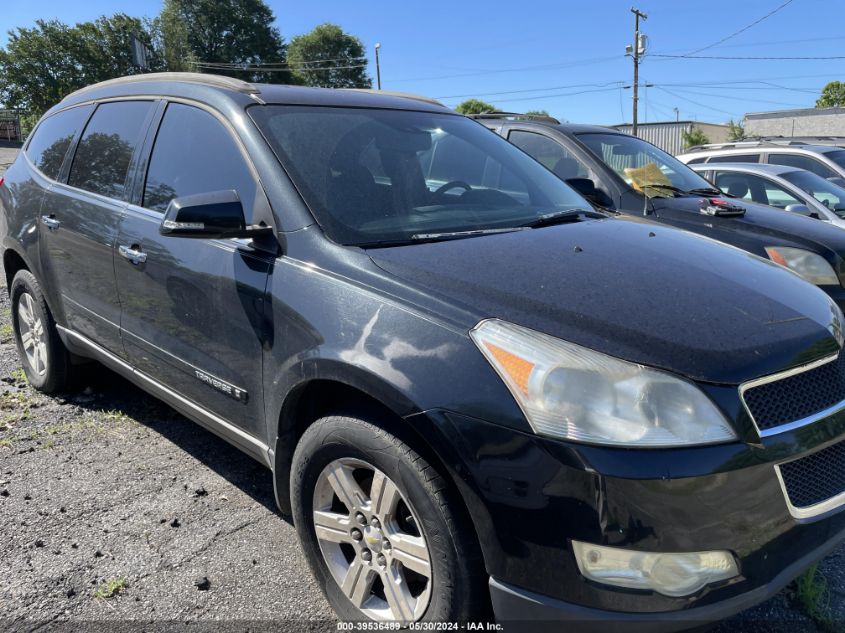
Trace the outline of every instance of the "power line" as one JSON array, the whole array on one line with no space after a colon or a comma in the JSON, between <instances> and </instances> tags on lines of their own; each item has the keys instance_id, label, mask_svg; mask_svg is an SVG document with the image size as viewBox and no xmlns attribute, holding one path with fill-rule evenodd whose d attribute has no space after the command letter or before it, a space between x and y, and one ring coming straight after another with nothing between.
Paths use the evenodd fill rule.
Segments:
<instances>
[{"instance_id":1,"label":"power line","mask_svg":"<svg viewBox=\"0 0 845 633\"><path fill-rule=\"evenodd\" d=\"M795 0L787 0L765 15L744 27L713 43L695 50L679 57L689 57L706 50L713 48L738 35L746 31L772 16L793 2Z\"/></svg>"},{"instance_id":2,"label":"power line","mask_svg":"<svg viewBox=\"0 0 845 633\"><path fill-rule=\"evenodd\" d=\"M600 83L572 84L567 85L536 88L496 92L478 93L456 95L452 95L433 97L436 99L447 99L473 97L504 95L551 90L558 90L571 88L592 87L605 87L614 84L621 84L625 82L623 80Z\"/></svg>"},{"instance_id":3,"label":"power line","mask_svg":"<svg viewBox=\"0 0 845 633\"><path fill-rule=\"evenodd\" d=\"M700 107L717 112L728 115L732 117L737 116L737 112L731 112L703 104L699 101L695 101L659 86L654 86L658 89L676 98L693 104Z\"/></svg>"},{"instance_id":4,"label":"power line","mask_svg":"<svg viewBox=\"0 0 845 633\"><path fill-rule=\"evenodd\" d=\"M648 56L669 59L699 59L722 60L783 60L787 61L792 60L840 60L845 59L845 56L718 56L682 55L659 54L653 53Z\"/></svg>"}]
</instances>

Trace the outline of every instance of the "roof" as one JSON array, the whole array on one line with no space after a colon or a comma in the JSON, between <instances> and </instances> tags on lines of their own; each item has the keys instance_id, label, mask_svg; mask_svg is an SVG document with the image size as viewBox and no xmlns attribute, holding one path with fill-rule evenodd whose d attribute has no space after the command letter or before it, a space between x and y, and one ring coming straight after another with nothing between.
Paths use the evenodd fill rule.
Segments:
<instances>
[{"instance_id":1,"label":"roof","mask_svg":"<svg viewBox=\"0 0 845 633\"><path fill-rule=\"evenodd\" d=\"M845 108L841 107L834 107L830 108L809 108L791 109L775 111L769 111L750 113L745 114L745 119L765 119L789 117L806 117L824 115L840 115L845 114Z\"/></svg>"},{"instance_id":2,"label":"roof","mask_svg":"<svg viewBox=\"0 0 845 633\"><path fill-rule=\"evenodd\" d=\"M364 107L429 111L455 114L451 110L432 99L411 94L361 89L339 89L317 88L276 84L256 84L225 76L201 73L148 73L117 78L91 85L71 93L61 102L65 105L74 102L92 99L145 94L201 98L213 95L228 95L243 101L284 104Z\"/></svg>"},{"instance_id":3,"label":"roof","mask_svg":"<svg viewBox=\"0 0 845 633\"><path fill-rule=\"evenodd\" d=\"M784 142L766 139L762 140L739 141L723 143L716 143L699 145L688 148L685 153L702 153L706 152L727 153L740 153L760 148L775 149L779 152L789 152L800 153L804 151L822 154L843 149L841 147L817 144Z\"/></svg>"},{"instance_id":4,"label":"roof","mask_svg":"<svg viewBox=\"0 0 845 633\"><path fill-rule=\"evenodd\" d=\"M790 166L761 163L745 163L741 162L733 163L726 163L719 162L715 163L695 163L688 166L696 171L720 170L753 172L775 176L796 171L804 171L799 168Z\"/></svg>"}]
</instances>

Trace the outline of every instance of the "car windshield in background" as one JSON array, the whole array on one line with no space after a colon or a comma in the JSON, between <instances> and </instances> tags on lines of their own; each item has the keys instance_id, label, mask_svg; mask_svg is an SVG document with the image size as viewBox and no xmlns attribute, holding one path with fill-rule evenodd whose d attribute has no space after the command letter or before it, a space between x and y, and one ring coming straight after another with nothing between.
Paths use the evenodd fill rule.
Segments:
<instances>
[{"instance_id":1,"label":"car windshield in background","mask_svg":"<svg viewBox=\"0 0 845 633\"><path fill-rule=\"evenodd\" d=\"M838 149L833 151L825 152L823 155L827 158L832 161L840 167L845 168L845 150Z\"/></svg>"},{"instance_id":2,"label":"car windshield in background","mask_svg":"<svg viewBox=\"0 0 845 633\"><path fill-rule=\"evenodd\" d=\"M591 208L582 197L526 154L472 120L456 115L412 111L275 105L250 107L248 111L269 142L326 234L334 241L345 245L373 246L458 237L543 225L551 217L566 217L568 211Z\"/></svg>"},{"instance_id":3,"label":"car windshield in background","mask_svg":"<svg viewBox=\"0 0 845 633\"><path fill-rule=\"evenodd\" d=\"M712 190L714 186L672 156L652 145L632 136L619 134L584 133L576 135L579 140L629 184L633 188L650 196L670 197L678 193Z\"/></svg>"},{"instance_id":4,"label":"car windshield in background","mask_svg":"<svg viewBox=\"0 0 845 633\"><path fill-rule=\"evenodd\" d=\"M845 218L845 189L811 172L799 170L782 174L781 177L788 181L813 197L826 206L838 216Z\"/></svg>"}]
</instances>

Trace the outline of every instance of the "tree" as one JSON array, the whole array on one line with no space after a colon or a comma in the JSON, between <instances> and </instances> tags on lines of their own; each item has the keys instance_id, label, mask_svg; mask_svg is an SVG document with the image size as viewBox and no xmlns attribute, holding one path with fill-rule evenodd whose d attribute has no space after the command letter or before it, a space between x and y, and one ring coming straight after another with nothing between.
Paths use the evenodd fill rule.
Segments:
<instances>
[{"instance_id":1,"label":"tree","mask_svg":"<svg viewBox=\"0 0 845 633\"><path fill-rule=\"evenodd\" d=\"M297 80L308 86L338 88L372 88L372 79L367 73L367 61L364 47L360 39L343 31L338 25L326 23L316 27L310 32L292 38L288 49L288 62Z\"/></svg>"},{"instance_id":2,"label":"tree","mask_svg":"<svg viewBox=\"0 0 845 633\"><path fill-rule=\"evenodd\" d=\"M536 110L530 110L526 112L525 113L526 116L542 116L549 117L550 115L548 111L544 109L540 109Z\"/></svg>"},{"instance_id":3,"label":"tree","mask_svg":"<svg viewBox=\"0 0 845 633\"><path fill-rule=\"evenodd\" d=\"M0 101L8 107L22 110L32 116L38 116L71 92L92 83L144 71L133 64L129 39L134 34L153 51L149 61L151 70L162 70L163 61L152 46L150 26L138 19L120 13L109 17L101 17L95 21L70 26L57 20L37 20L34 28L18 28L9 32L9 40L5 49L0 49Z\"/></svg>"},{"instance_id":4,"label":"tree","mask_svg":"<svg viewBox=\"0 0 845 633\"><path fill-rule=\"evenodd\" d=\"M289 83L292 77L285 61L286 46L281 34L272 24L275 19L273 12L262 0L166 0L156 23L168 70L209 72L237 77L249 81L261 81L279 83Z\"/></svg>"},{"instance_id":5,"label":"tree","mask_svg":"<svg viewBox=\"0 0 845 633\"><path fill-rule=\"evenodd\" d=\"M741 122L735 122L731 119L728 123L728 140L733 141L737 141L741 140L745 138L745 131L744 127Z\"/></svg>"},{"instance_id":6,"label":"tree","mask_svg":"<svg viewBox=\"0 0 845 633\"><path fill-rule=\"evenodd\" d=\"M685 149L698 145L706 144L710 142L709 138L698 128L693 126L689 131L685 131L681 134Z\"/></svg>"},{"instance_id":7,"label":"tree","mask_svg":"<svg viewBox=\"0 0 845 633\"><path fill-rule=\"evenodd\" d=\"M832 81L825 85L818 100L817 99L815 108L821 108L840 107L845 106L845 83L838 81Z\"/></svg>"},{"instance_id":8,"label":"tree","mask_svg":"<svg viewBox=\"0 0 845 633\"><path fill-rule=\"evenodd\" d=\"M455 109L458 113L466 115L479 114L496 111L496 107L493 105L477 99L471 98L459 104Z\"/></svg>"}]
</instances>

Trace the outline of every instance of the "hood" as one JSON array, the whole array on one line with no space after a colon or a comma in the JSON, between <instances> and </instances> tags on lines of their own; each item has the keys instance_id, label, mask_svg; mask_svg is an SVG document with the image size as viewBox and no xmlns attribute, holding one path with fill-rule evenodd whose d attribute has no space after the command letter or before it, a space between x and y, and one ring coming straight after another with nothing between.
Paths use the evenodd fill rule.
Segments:
<instances>
[{"instance_id":1,"label":"hood","mask_svg":"<svg viewBox=\"0 0 845 633\"><path fill-rule=\"evenodd\" d=\"M823 255L839 273L845 261L845 231L816 219L735 198L728 198L731 202L746 209L743 216L721 217L708 216L700 213L701 202L705 198L689 196L676 198L652 198L651 203L656 216L661 220L679 220L673 223L683 228L704 234L715 239L763 254L763 247L773 245L788 245L804 248ZM755 242L759 248L750 248Z\"/></svg>"},{"instance_id":2,"label":"hood","mask_svg":"<svg viewBox=\"0 0 845 633\"><path fill-rule=\"evenodd\" d=\"M840 311L822 291L783 268L748 253L680 230L629 217L619 217L496 235L367 251L377 266L429 294L450 301L481 320L495 316L616 357L681 374L695 380L720 384L735 384L827 355L840 348L831 332L840 327Z\"/></svg>"}]
</instances>

